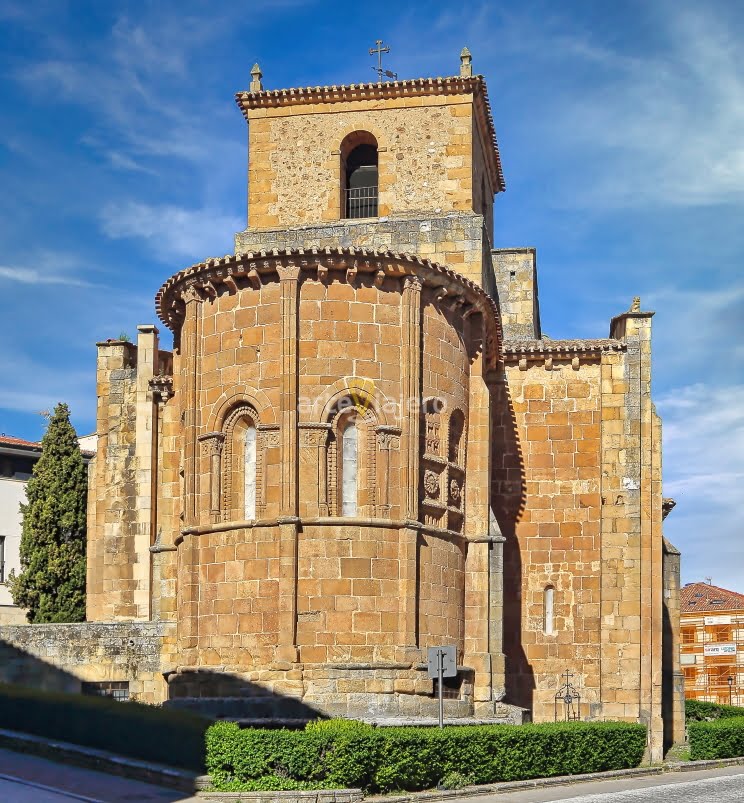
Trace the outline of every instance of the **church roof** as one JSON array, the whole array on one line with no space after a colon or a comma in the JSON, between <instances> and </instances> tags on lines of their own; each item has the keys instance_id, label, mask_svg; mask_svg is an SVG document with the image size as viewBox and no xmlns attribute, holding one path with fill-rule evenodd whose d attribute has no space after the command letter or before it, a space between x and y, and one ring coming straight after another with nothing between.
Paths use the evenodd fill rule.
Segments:
<instances>
[{"instance_id":1,"label":"church roof","mask_svg":"<svg viewBox=\"0 0 744 803\"><path fill-rule=\"evenodd\" d=\"M344 102L370 99L374 100L439 95L473 94L475 107L481 112L479 116L485 125L484 140L491 143L490 161L496 177L496 192L505 190L505 183L486 82L482 75L465 77L460 76L399 80L384 82L354 84L239 92L235 97L238 105L247 121L250 109L272 108L302 104Z\"/></svg>"},{"instance_id":2,"label":"church roof","mask_svg":"<svg viewBox=\"0 0 744 803\"><path fill-rule=\"evenodd\" d=\"M744 611L744 594L728 590L706 583L699 582L686 584L681 590L680 596L681 606L681 612L689 614L717 612L724 611Z\"/></svg>"}]
</instances>

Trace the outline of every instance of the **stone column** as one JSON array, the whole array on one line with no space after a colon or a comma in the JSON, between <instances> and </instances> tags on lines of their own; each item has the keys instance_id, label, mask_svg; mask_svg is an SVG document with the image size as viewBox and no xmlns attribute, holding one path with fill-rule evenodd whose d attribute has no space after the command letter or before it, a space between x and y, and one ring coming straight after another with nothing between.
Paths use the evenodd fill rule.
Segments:
<instances>
[{"instance_id":1,"label":"stone column","mask_svg":"<svg viewBox=\"0 0 744 803\"><path fill-rule=\"evenodd\" d=\"M305 500L309 495L308 488L313 488L315 492L313 502L308 511L301 511L303 515L320 516L328 515L327 510L327 480L326 451L331 425L326 423L299 423L301 435L300 464L300 475L299 480L305 490Z\"/></svg>"},{"instance_id":2,"label":"stone column","mask_svg":"<svg viewBox=\"0 0 744 803\"><path fill-rule=\"evenodd\" d=\"M401 367L402 403L401 419L402 429L401 441L402 485L402 517L413 524L418 521L419 451L419 439L421 396L420 356L421 352L421 304L422 282L417 276L406 276L404 280L401 321L402 363ZM399 644L404 647L418 646L418 624L416 620L417 598L417 550L418 526L408 526L400 531L400 577Z\"/></svg>"},{"instance_id":3,"label":"stone column","mask_svg":"<svg viewBox=\"0 0 744 803\"><path fill-rule=\"evenodd\" d=\"M484 357L486 339L485 322L482 315L478 314L468 318L468 338L471 348L482 342L483 347L478 349L471 366L469 387L465 493L464 508L465 512L464 531L467 539L465 613L465 664L475 669L474 700L476 707L487 713L488 705L504 693L503 618L503 540L491 508L491 395Z\"/></svg>"},{"instance_id":4,"label":"stone column","mask_svg":"<svg viewBox=\"0 0 744 803\"><path fill-rule=\"evenodd\" d=\"M189 286L182 296L186 306L184 322L181 333L182 373L180 385L183 389L184 449L183 523L186 527L198 524L196 504L197 492L198 444L198 373L201 338L202 298L193 286ZM179 642L182 650L196 648L198 641L198 620L199 574L197 539L193 536L186 536L179 550L179 595L178 626Z\"/></svg>"},{"instance_id":5,"label":"stone column","mask_svg":"<svg viewBox=\"0 0 744 803\"><path fill-rule=\"evenodd\" d=\"M225 437L223 432L211 432L199 437L204 452L205 460L204 470L202 474L206 476L203 490L201 494L202 503L209 512L208 516L202 515L202 519L216 524L221 518L221 487L222 469L221 460Z\"/></svg>"},{"instance_id":6,"label":"stone column","mask_svg":"<svg viewBox=\"0 0 744 803\"><path fill-rule=\"evenodd\" d=\"M377 425L376 430L377 452L378 456L377 467L377 482L378 490L376 515L382 518L387 518L390 514L390 498L389 475L391 464L391 452L400 448L400 428L384 425Z\"/></svg>"},{"instance_id":7,"label":"stone column","mask_svg":"<svg viewBox=\"0 0 744 803\"><path fill-rule=\"evenodd\" d=\"M403 459L403 517L413 521L418 521L419 459L419 436L421 405L421 383L420 368L421 338L421 300L422 282L417 276L407 276L404 280L404 287L402 301L402 363L401 368L402 402L403 407L401 416Z\"/></svg>"},{"instance_id":8,"label":"stone column","mask_svg":"<svg viewBox=\"0 0 744 803\"><path fill-rule=\"evenodd\" d=\"M136 470L135 477L135 518L133 579L135 583L133 600L137 618L149 619L151 604L151 563L149 549L155 539L154 516L156 509L156 488L154 484L157 474L157 406L150 391L149 382L158 371L158 329L152 325L138 325L136 390L135 449Z\"/></svg>"},{"instance_id":9,"label":"stone column","mask_svg":"<svg viewBox=\"0 0 744 803\"><path fill-rule=\"evenodd\" d=\"M609 718L638 719L648 725L649 758L653 761L661 760L663 751L662 686L663 599L662 510L660 460L660 444L654 439L654 413L651 398L651 321L653 313L640 311L640 300L636 299L629 311L614 318L611 324L611 336L625 341L626 354L603 359L602 466L602 682L603 714ZM622 632L625 645L621 656L616 653L614 638L618 631ZM635 698L631 703L627 696L631 689Z\"/></svg>"},{"instance_id":10,"label":"stone column","mask_svg":"<svg viewBox=\"0 0 744 803\"><path fill-rule=\"evenodd\" d=\"M298 505L298 346L298 312L300 267L292 264L277 266L280 281L281 329L280 425L281 473L281 517L279 521L280 545L279 610L279 643L277 659L295 661L297 656L296 643L297 571Z\"/></svg>"}]
</instances>

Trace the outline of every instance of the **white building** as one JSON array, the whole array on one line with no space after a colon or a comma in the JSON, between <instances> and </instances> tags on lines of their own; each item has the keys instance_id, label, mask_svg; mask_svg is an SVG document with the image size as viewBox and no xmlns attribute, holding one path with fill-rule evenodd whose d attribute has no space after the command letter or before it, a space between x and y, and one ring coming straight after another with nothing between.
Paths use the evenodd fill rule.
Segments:
<instances>
[{"instance_id":1,"label":"white building","mask_svg":"<svg viewBox=\"0 0 744 803\"><path fill-rule=\"evenodd\" d=\"M23 610L14 605L6 581L9 573L14 569L17 574L20 569L19 552L22 520L19 505L26 502L25 486L32 473L33 466L41 454L41 444L6 436L0 434L0 624L18 624L27 622Z\"/></svg>"},{"instance_id":2,"label":"white building","mask_svg":"<svg viewBox=\"0 0 744 803\"><path fill-rule=\"evenodd\" d=\"M19 553L22 525L20 504L26 502L25 486L32 473L33 467L41 455L41 443L0 435L0 625L26 623L25 612L14 604L6 583L7 577L13 569L17 574L20 569L20 557ZM96 449L95 436L82 436L79 440L86 464Z\"/></svg>"}]
</instances>

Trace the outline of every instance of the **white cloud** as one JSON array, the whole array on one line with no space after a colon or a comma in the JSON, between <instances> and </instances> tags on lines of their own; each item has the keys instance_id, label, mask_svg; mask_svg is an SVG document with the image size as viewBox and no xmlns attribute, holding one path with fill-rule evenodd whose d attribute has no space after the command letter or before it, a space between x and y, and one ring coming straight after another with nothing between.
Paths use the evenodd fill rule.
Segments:
<instances>
[{"instance_id":1,"label":"white cloud","mask_svg":"<svg viewBox=\"0 0 744 803\"><path fill-rule=\"evenodd\" d=\"M0 281L4 280L8 280L25 284L41 285L44 284L57 284L82 287L87 286L91 286L89 282L83 280L72 276L51 273L47 271L34 268L0 265Z\"/></svg>"},{"instance_id":2,"label":"white cloud","mask_svg":"<svg viewBox=\"0 0 744 803\"><path fill-rule=\"evenodd\" d=\"M106 205L100 215L101 225L106 235L114 239L131 238L143 240L164 262L176 258L184 258L195 261L207 255L221 255L232 252L232 234L245 227L244 221L233 215L227 215L213 209L188 209L172 205L151 205L135 202Z\"/></svg>"},{"instance_id":3,"label":"white cloud","mask_svg":"<svg viewBox=\"0 0 744 803\"><path fill-rule=\"evenodd\" d=\"M659 203L672 206L697 206L744 200L744 85L738 37L725 22L705 10L682 6L656 17L666 26L667 47L633 58L616 51L580 48L580 39L563 51L584 59L588 64L600 62L597 78L585 91L560 98L561 108L555 124L559 143L597 164L592 188L584 187L578 198L608 206L635 206Z\"/></svg>"},{"instance_id":4,"label":"white cloud","mask_svg":"<svg viewBox=\"0 0 744 803\"><path fill-rule=\"evenodd\" d=\"M666 378L695 374L705 376L708 383L718 384L729 382L731 377L744 373L744 283L731 282L722 288L693 289L671 286L654 291L643 297L644 308L659 310L660 314L654 320L654 332L655 376Z\"/></svg>"},{"instance_id":5,"label":"white cloud","mask_svg":"<svg viewBox=\"0 0 744 803\"><path fill-rule=\"evenodd\" d=\"M742 582L741 567L744 561L744 528L741 514L744 494L744 383L715 388L701 383L675 389L664 394L656 404L663 419L664 447L664 494L675 498L678 505L665 523L665 533L683 552L683 574L688 581L711 575L717 584L741 590Z\"/></svg>"},{"instance_id":6,"label":"white cloud","mask_svg":"<svg viewBox=\"0 0 744 803\"><path fill-rule=\"evenodd\" d=\"M409 35L418 40L433 32L434 44L423 58L452 59L456 43L467 41L473 53L475 69L489 76L497 131L506 105L511 104L512 149L521 152L562 195L560 202L565 208L605 209L655 206L691 207L744 201L744 72L741 68L741 20L730 3L714 13L710 5L679 0L646 4L633 12L626 8L625 25L644 29L645 47L635 47L629 30L616 36L595 26L587 27L580 12L553 3L538 20L532 3L518 11L503 4L481 3L468 10L471 21L463 27L454 11L445 11L423 32L417 19L408 19ZM414 59L406 53L396 57L404 67ZM509 140L502 143L509 175ZM510 96L515 86L521 91L518 97Z\"/></svg>"}]
</instances>

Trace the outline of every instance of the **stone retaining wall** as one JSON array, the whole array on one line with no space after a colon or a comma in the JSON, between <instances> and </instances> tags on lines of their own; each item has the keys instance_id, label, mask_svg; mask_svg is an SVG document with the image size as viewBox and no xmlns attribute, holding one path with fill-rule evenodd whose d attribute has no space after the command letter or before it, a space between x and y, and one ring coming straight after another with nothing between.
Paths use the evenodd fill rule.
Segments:
<instances>
[{"instance_id":1,"label":"stone retaining wall","mask_svg":"<svg viewBox=\"0 0 744 803\"><path fill-rule=\"evenodd\" d=\"M167 692L161 659L174 639L175 625L169 622L133 622L91 623L0 626L0 681L50 690L80 692L82 682L128 681L130 698L150 703L162 702Z\"/></svg>"}]
</instances>

